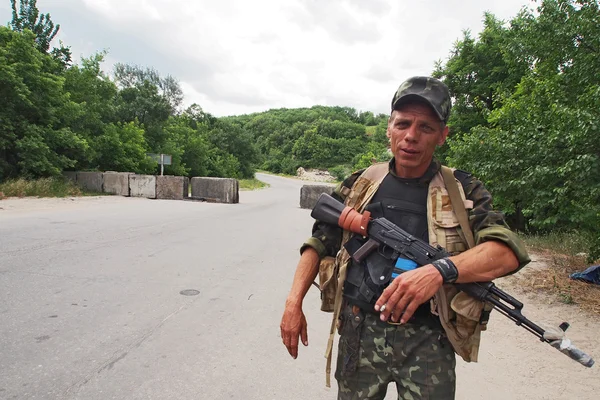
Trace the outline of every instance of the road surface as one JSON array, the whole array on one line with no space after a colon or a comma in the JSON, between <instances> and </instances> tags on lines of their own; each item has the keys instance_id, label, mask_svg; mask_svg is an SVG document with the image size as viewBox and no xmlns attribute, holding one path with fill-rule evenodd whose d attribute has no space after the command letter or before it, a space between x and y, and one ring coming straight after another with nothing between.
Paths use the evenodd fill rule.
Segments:
<instances>
[{"instance_id":1,"label":"road surface","mask_svg":"<svg viewBox=\"0 0 600 400\"><path fill-rule=\"evenodd\" d=\"M299 209L300 187L307 182L265 175L257 176L271 185L269 189L240 193L240 204L233 205L111 197L68 199L29 199L0 201L0 399L290 399L336 399L336 390L325 388L323 355L331 316L319 311L318 293L312 287L304 304L309 324L309 348L301 346L298 359L293 361L281 343L279 323L303 240L309 235L312 223L308 210ZM467 365L459 361L457 399L593 399L599 391L597 369L586 370L496 314L484 339L480 363ZM576 314L573 308L552 308L554 315L530 305L532 317L574 318L581 324L572 328L579 347L599 356L598 324ZM395 399L392 386L387 398Z\"/></svg>"}]
</instances>

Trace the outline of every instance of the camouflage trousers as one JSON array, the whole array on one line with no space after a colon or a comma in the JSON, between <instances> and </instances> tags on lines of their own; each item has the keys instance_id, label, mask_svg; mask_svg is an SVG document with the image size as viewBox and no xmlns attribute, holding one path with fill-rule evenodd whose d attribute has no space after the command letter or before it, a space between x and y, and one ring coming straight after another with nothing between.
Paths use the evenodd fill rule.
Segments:
<instances>
[{"instance_id":1,"label":"camouflage trousers","mask_svg":"<svg viewBox=\"0 0 600 400\"><path fill-rule=\"evenodd\" d=\"M398 392L398 398L408 400L439 400L454 399L455 389L455 354L441 327L434 324L427 325L415 323L408 323L401 325L393 325L379 320L379 314L367 313L347 305L343 310L341 318L339 346L335 377L338 382L338 400L384 399L390 382L395 382Z\"/></svg>"}]
</instances>

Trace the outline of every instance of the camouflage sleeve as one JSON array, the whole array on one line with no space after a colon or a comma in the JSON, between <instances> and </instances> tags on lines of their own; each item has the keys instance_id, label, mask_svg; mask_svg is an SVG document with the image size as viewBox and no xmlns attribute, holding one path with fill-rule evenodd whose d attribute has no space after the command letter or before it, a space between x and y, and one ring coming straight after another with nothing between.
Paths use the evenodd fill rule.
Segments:
<instances>
[{"instance_id":1,"label":"camouflage sleeve","mask_svg":"<svg viewBox=\"0 0 600 400\"><path fill-rule=\"evenodd\" d=\"M315 249L321 259L327 256L335 257L341 246L342 234L342 229L337 226L316 220L313 225L312 232L312 236L307 239L303 244L300 249L301 254L307 247L311 247ZM351 175L335 188L332 197L343 203L357 178L361 175L364 170L360 170Z\"/></svg>"},{"instance_id":2,"label":"camouflage sleeve","mask_svg":"<svg viewBox=\"0 0 600 400\"><path fill-rule=\"evenodd\" d=\"M455 175L462 184L467 199L473 201L473 208L469 214L469 222L474 235L476 245L489 241L494 240L505 243L515 254L519 262L519 267L513 273L518 271L531 261L523 241L515 233L510 230L505 220L504 214L493 209L492 200L492 196L484 186L482 182L471 175L460 170L456 170Z\"/></svg>"}]
</instances>

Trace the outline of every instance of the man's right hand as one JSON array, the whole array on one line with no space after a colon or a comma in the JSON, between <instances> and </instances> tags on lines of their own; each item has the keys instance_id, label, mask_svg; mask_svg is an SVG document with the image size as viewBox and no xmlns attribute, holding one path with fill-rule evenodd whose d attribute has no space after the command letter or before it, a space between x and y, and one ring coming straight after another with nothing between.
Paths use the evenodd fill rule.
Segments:
<instances>
[{"instance_id":1,"label":"man's right hand","mask_svg":"<svg viewBox=\"0 0 600 400\"><path fill-rule=\"evenodd\" d=\"M293 304L286 302L286 304L280 327L282 340L288 351L291 356L296 359L298 355L298 347L299 337L301 338L302 342L306 347L308 345L307 322L302 310L302 306Z\"/></svg>"}]
</instances>

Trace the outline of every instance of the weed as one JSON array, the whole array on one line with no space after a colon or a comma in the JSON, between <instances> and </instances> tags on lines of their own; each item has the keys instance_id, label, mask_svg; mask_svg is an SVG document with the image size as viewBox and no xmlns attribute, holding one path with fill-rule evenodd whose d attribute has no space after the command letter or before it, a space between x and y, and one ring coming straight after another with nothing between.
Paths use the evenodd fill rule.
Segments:
<instances>
[{"instance_id":1,"label":"weed","mask_svg":"<svg viewBox=\"0 0 600 400\"><path fill-rule=\"evenodd\" d=\"M0 184L0 198L5 197L56 197L79 196L86 194L77 186L73 182L60 177L55 177L51 178L43 178L35 180L17 179L4 182Z\"/></svg>"}]
</instances>

